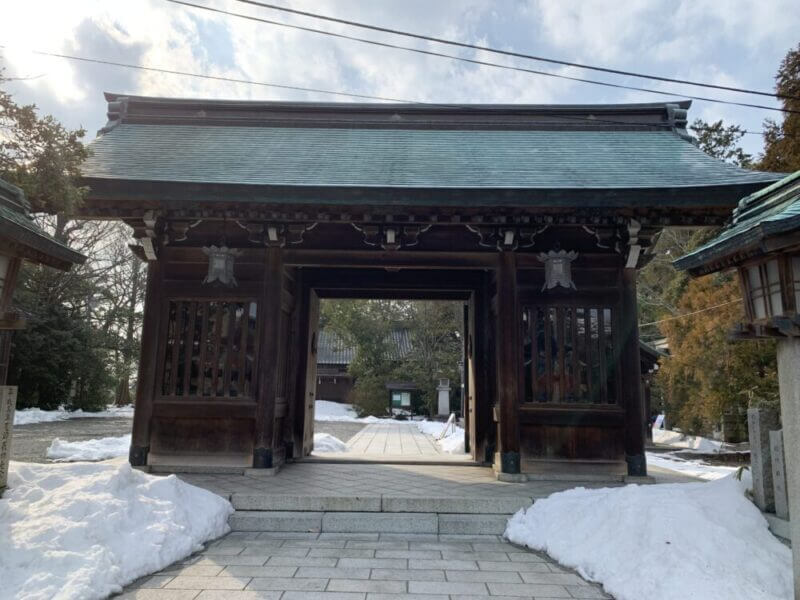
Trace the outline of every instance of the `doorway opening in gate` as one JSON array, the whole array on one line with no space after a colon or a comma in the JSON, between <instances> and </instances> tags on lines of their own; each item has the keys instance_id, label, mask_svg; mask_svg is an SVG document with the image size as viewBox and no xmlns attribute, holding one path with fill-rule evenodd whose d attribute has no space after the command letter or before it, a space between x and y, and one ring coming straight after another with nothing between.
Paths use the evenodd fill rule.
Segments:
<instances>
[{"instance_id":1,"label":"doorway opening in gate","mask_svg":"<svg viewBox=\"0 0 800 600\"><path fill-rule=\"evenodd\" d=\"M466 410L465 351L465 333L468 302L455 300L380 298L320 298L316 333L312 459L330 460L401 462L470 462L463 418Z\"/></svg>"}]
</instances>

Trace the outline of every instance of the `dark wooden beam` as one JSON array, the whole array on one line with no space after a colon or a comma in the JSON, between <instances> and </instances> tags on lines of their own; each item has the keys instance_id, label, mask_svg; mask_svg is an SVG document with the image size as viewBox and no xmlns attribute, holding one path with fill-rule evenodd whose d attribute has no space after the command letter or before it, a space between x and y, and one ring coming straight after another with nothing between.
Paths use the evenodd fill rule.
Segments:
<instances>
[{"instance_id":1,"label":"dark wooden beam","mask_svg":"<svg viewBox=\"0 0 800 600\"><path fill-rule=\"evenodd\" d=\"M323 250L286 250L284 254L284 262L287 266L339 268L389 268L400 269L404 268L425 269L489 269L497 267L498 254L493 252L431 252L409 251L355 251L339 250L335 251Z\"/></svg>"},{"instance_id":2,"label":"dark wooden beam","mask_svg":"<svg viewBox=\"0 0 800 600\"><path fill-rule=\"evenodd\" d=\"M161 331L162 301L162 264L156 261L148 262L148 268L141 341L139 368L129 461L132 466L143 466L147 464L147 457L150 446L150 431L154 397L158 386L157 382L159 346L163 341L160 337L166 333Z\"/></svg>"},{"instance_id":3,"label":"dark wooden beam","mask_svg":"<svg viewBox=\"0 0 800 600\"><path fill-rule=\"evenodd\" d=\"M644 410L640 374L641 368L637 311L636 278L636 269L622 269L621 285L622 299L620 317L620 329L622 350L620 355L623 398L625 413L625 455L629 476L646 476L647 472L644 450L645 434Z\"/></svg>"},{"instance_id":4,"label":"dark wooden beam","mask_svg":"<svg viewBox=\"0 0 800 600\"><path fill-rule=\"evenodd\" d=\"M501 473L520 473L520 435L518 415L523 383L520 336L521 322L518 302L517 273L515 255L511 252L502 252L500 256L496 277L496 361L499 456Z\"/></svg>"},{"instance_id":5,"label":"dark wooden beam","mask_svg":"<svg viewBox=\"0 0 800 600\"><path fill-rule=\"evenodd\" d=\"M278 343L280 327L283 278L283 269L281 249L272 247L266 250L262 290L259 304L261 331L258 338L260 347L258 354L256 395L257 401L253 468L273 468L273 454L275 438L274 426L278 376L278 353L280 347Z\"/></svg>"}]
</instances>

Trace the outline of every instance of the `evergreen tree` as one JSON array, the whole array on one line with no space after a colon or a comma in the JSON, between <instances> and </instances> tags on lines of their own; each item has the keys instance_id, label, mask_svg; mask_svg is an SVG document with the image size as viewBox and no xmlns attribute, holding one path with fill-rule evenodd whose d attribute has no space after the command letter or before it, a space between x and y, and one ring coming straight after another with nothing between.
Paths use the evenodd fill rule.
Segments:
<instances>
[{"instance_id":1,"label":"evergreen tree","mask_svg":"<svg viewBox=\"0 0 800 600\"><path fill-rule=\"evenodd\" d=\"M765 135L765 150L758 165L760 169L781 172L792 172L800 169L800 98L800 50L800 44L795 48L789 51L781 64L776 77L776 93L787 98L782 99L783 109L793 111L785 113L782 121L778 123L771 119L767 119L764 123Z\"/></svg>"}]
</instances>

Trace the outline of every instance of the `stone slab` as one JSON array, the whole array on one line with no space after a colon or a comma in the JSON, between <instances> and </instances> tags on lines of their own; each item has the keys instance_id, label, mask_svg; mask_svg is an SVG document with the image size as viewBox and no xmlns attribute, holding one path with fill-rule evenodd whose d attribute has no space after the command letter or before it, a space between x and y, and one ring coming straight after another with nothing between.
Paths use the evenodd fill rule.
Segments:
<instances>
[{"instance_id":1,"label":"stone slab","mask_svg":"<svg viewBox=\"0 0 800 600\"><path fill-rule=\"evenodd\" d=\"M772 513L761 513L766 519L768 523L770 531L776 536L786 541L790 541L791 536L790 525L790 521L783 519Z\"/></svg>"},{"instance_id":2,"label":"stone slab","mask_svg":"<svg viewBox=\"0 0 800 600\"><path fill-rule=\"evenodd\" d=\"M17 386L0 386L0 497L7 484L8 467L11 453L12 432L17 396Z\"/></svg>"},{"instance_id":3,"label":"stone slab","mask_svg":"<svg viewBox=\"0 0 800 600\"><path fill-rule=\"evenodd\" d=\"M751 455L751 468L753 483L753 494L755 503L763 512L774 512L774 492L772 480L772 470L769 432L780 428L778 411L771 408L749 408L747 412L748 424L748 431Z\"/></svg>"},{"instance_id":4,"label":"stone slab","mask_svg":"<svg viewBox=\"0 0 800 600\"><path fill-rule=\"evenodd\" d=\"M322 522L322 531L329 532L345 532L412 533L438 533L438 516L434 513L415 513L411 514L395 513L351 512L328 512L323 515Z\"/></svg>"},{"instance_id":5,"label":"stone slab","mask_svg":"<svg viewBox=\"0 0 800 600\"><path fill-rule=\"evenodd\" d=\"M783 435L782 430L769 432L773 487L774 494L775 512L776 516L785 520L789 520L788 491L786 477Z\"/></svg>"},{"instance_id":6,"label":"stone slab","mask_svg":"<svg viewBox=\"0 0 800 600\"><path fill-rule=\"evenodd\" d=\"M281 511L235 511L229 519L229 525L233 531L258 531L281 532L297 532L320 531L322 524L322 512Z\"/></svg>"},{"instance_id":7,"label":"stone slab","mask_svg":"<svg viewBox=\"0 0 800 600\"><path fill-rule=\"evenodd\" d=\"M439 514L439 534L501 534L505 531L508 519L510 514L501 515L491 514Z\"/></svg>"},{"instance_id":8,"label":"stone slab","mask_svg":"<svg viewBox=\"0 0 800 600\"><path fill-rule=\"evenodd\" d=\"M384 496L382 500L382 512L424 512L474 514L498 514L509 515L524 507L529 507L533 502L532 498L527 496L493 497L453 497L447 498L425 497Z\"/></svg>"},{"instance_id":9,"label":"stone slab","mask_svg":"<svg viewBox=\"0 0 800 600\"><path fill-rule=\"evenodd\" d=\"M259 494L233 493L231 501L235 509L240 510L267 511L305 511L328 512L381 512L381 496L333 496L311 495L273 494Z\"/></svg>"}]
</instances>

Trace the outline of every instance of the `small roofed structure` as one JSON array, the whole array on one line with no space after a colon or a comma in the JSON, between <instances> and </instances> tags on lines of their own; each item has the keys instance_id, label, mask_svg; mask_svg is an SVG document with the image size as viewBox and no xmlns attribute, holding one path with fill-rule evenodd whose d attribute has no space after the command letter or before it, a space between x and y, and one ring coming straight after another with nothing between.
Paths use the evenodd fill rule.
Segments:
<instances>
[{"instance_id":1,"label":"small roofed structure","mask_svg":"<svg viewBox=\"0 0 800 600\"><path fill-rule=\"evenodd\" d=\"M786 475L791 522L790 527L793 552L795 598L800 595L800 170L771 185L742 199L734 211L732 222L715 238L693 252L675 261L676 267L698 276L733 268L737 268L745 309L745 319L732 334L734 339L777 338L778 372Z\"/></svg>"},{"instance_id":2,"label":"small roofed structure","mask_svg":"<svg viewBox=\"0 0 800 600\"><path fill-rule=\"evenodd\" d=\"M12 298L20 265L23 259L67 271L74 264L82 264L87 258L51 237L34 222L29 213L30 206L21 189L0 179L0 385L5 385L10 349L10 331L23 328L25 322L23 317L12 309Z\"/></svg>"},{"instance_id":3,"label":"small roofed structure","mask_svg":"<svg viewBox=\"0 0 800 600\"><path fill-rule=\"evenodd\" d=\"M30 206L21 189L0 179L0 496L6 486L10 449L11 428L13 424L16 401L16 386L5 386L7 376L13 331L24 327L24 318L12 309L12 298L22 259L68 271L73 264L85 262L86 258L50 236L33 221L29 214Z\"/></svg>"}]
</instances>

